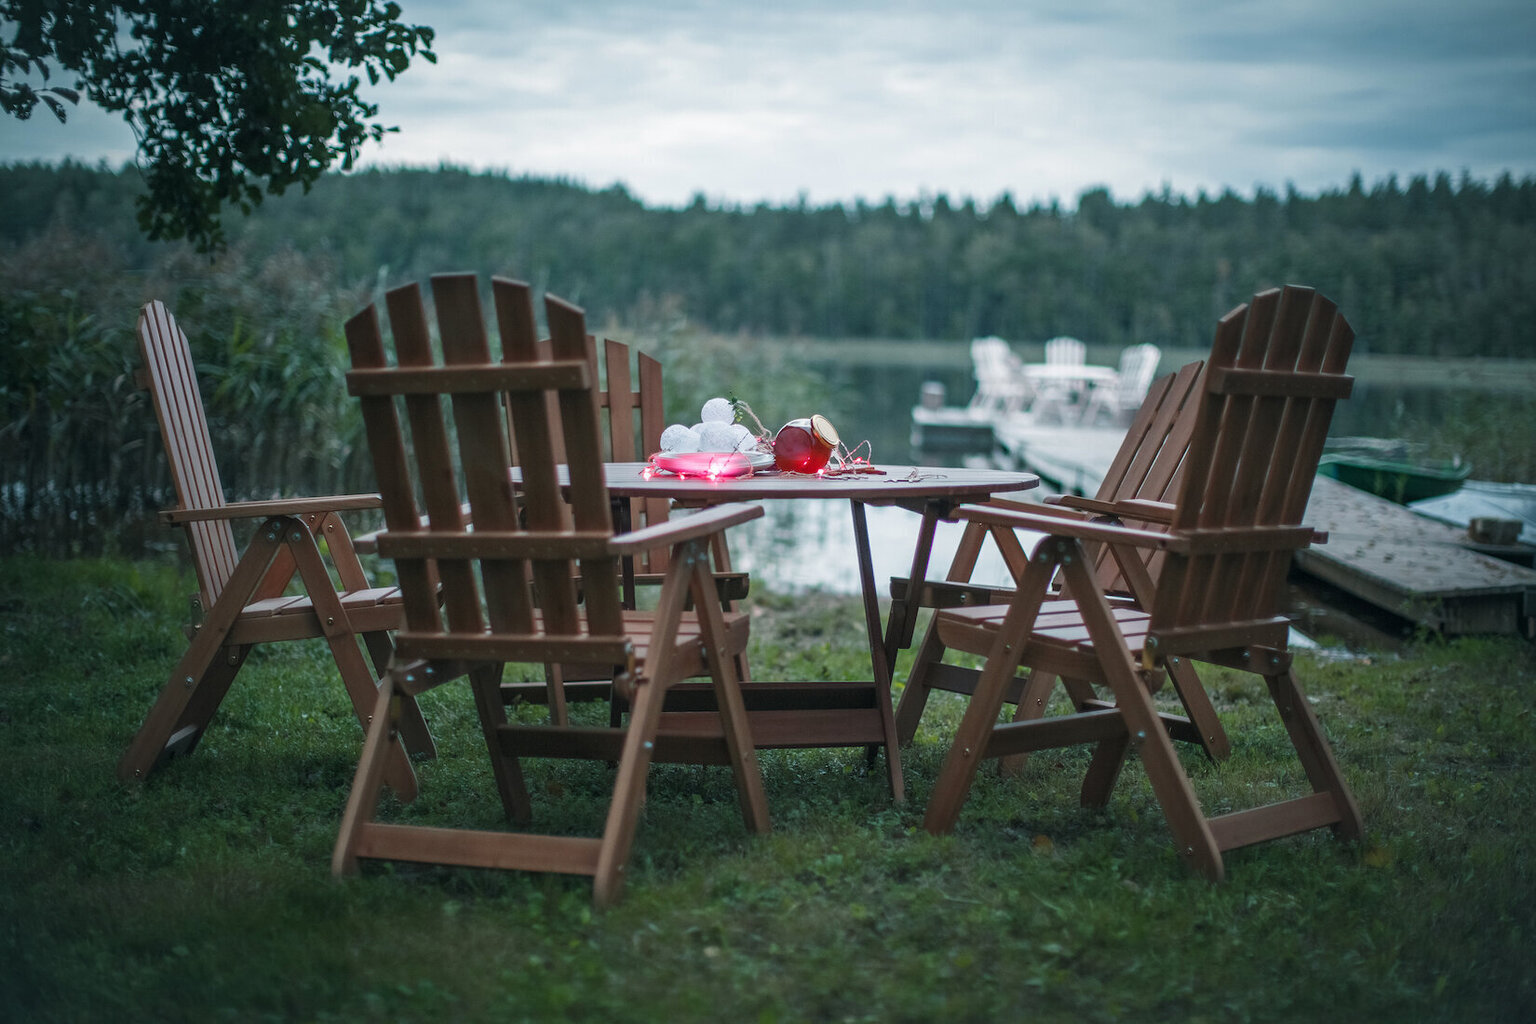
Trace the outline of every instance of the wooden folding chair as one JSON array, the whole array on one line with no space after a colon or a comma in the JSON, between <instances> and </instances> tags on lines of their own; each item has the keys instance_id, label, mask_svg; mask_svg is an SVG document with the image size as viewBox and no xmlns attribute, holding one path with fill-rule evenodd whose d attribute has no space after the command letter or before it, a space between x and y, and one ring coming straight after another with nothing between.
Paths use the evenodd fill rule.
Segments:
<instances>
[{"instance_id":1,"label":"wooden folding chair","mask_svg":"<svg viewBox=\"0 0 1536 1024\"><path fill-rule=\"evenodd\" d=\"M380 506L377 494L226 503L186 336L160 301L144 306L137 328L145 374L170 464L178 505L160 514L164 522L185 528L201 590L195 604L202 617L187 629L191 641L120 762L118 772L123 779L142 779L164 760L192 753L254 643L325 638L359 718L366 728L377 694L377 677L358 648L359 637L380 674L391 656L389 633L402 619L398 590L368 585L340 512ZM401 710L401 726L408 751L431 756L434 743L413 701ZM404 752L386 764L386 782L403 800L414 798L417 782ZM237 547L231 523L247 519L262 520L243 552ZM322 541L342 587L334 586L321 551ZM284 596L296 574L305 593Z\"/></svg>"},{"instance_id":2,"label":"wooden folding chair","mask_svg":"<svg viewBox=\"0 0 1536 1024\"><path fill-rule=\"evenodd\" d=\"M923 656L940 658L946 646L987 656L984 669L929 799L924 827L935 834L953 829L981 759L1082 743L1096 745L1082 791L1084 804L1103 805L1130 750L1137 750L1183 858L1213 881L1224 876L1223 851L1328 825L1346 840L1360 837L1362 826L1352 795L1291 667L1284 581L1293 551L1314 542L1313 530L1300 524L1335 402L1350 395L1352 380L1344 372L1354 333L1332 303L1306 288L1290 286L1261 293L1219 321L1169 529L1161 532L974 507L962 510L965 519L1044 533L1009 605L938 611L937 642ZM1175 655L1261 674L1310 783L1310 794L1212 818L1206 817L1151 699L1158 674ZM1115 697L1110 706L1023 722L997 723L1006 688L1020 664L1106 685ZM1145 607L1117 605L1104 595L1092 570L1091 544L1109 545L1120 567L1153 600ZM1068 583L1070 600L1048 601L1048 582L1059 569ZM1138 552L1162 551L1165 562L1154 586Z\"/></svg>"},{"instance_id":3,"label":"wooden folding chair","mask_svg":"<svg viewBox=\"0 0 1536 1024\"><path fill-rule=\"evenodd\" d=\"M732 659L747 643L747 617L720 609L708 568L708 547L719 530L761 515L761 508L733 504L615 536L598 439L598 419L582 310L547 296L553 359L539 359L529 290L518 281L492 280L503 360L492 357L474 275L442 275L431 278L444 362L434 365L421 293L415 285L390 291L387 301L399 366L387 367L378 312L369 306L345 327L353 362L348 390L359 397L384 502L386 529L377 539L379 551L397 564L406 616L354 780L332 862L337 874L354 870L359 857L593 875L595 902L610 905L619 895L653 759L731 765L744 820L753 832L769 829L765 796ZM515 824L530 821L531 805L520 762L527 757L576 758L617 762L617 777L603 832L596 838L416 826L375 820L382 768L398 751L399 700L461 677L468 677L504 810ZM628 724L615 728L510 723L498 684L506 662L608 664L612 688L630 704ZM714 681L719 728L703 736L675 737L658 730L664 693L677 680L706 673ZM619 560L666 543L672 551L654 611L627 611L620 603ZM508 421L518 440L522 485L514 502ZM555 455L556 437L567 454L569 493L562 493ZM544 401L553 392L560 414L555 437L549 433Z\"/></svg>"},{"instance_id":4,"label":"wooden folding chair","mask_svg":"<svg viewBox=\"0 0 1536 1024\"><path fill-rule=\"evenodd\" d=\"M1197 360L1153 382L1094 498L1065 495L1052 498L1047 506L999 500L992 507L1052 516L1074 521L1166 526L1171 519L1172 499L1194 427L1203 362ZM934 609L1006 604L1014 598L1015 589L981 586L968 582L983 547L990 536L1017 585L1028 563L1021 539L1011 528L968 521L945 581L914 585L900 576L891 580L892 601ZM1231 745L1190 661L1175 656L1167 660L1168 673L1186 713L1181 716L1164 713L1162 719L1176 739L1198 744L1214 761L1226 758ZM969 695L975 691L979 670L944 663L930 652L919 652L896 711L897 735L904 746L913 740L930 693L936 689ZM1025 677L1010 681L1004 700L1016 706L1015 721L1029 720L1043 715L1057 676L1038 668ZM1104 592L1122 600L1150 600L1150 594L1137 595L1106 547L1095 551L1094 574ZM1103 705L1093 687L1083 680L1064 679L1063 684L1079 711ZM1155 551L1142 554L1148 579L1157 579L1163 558ZM932 621L922 647L939 643ZM1058 598L1064 581L1059 577L1051 584ZM1013 770L1023 763L1021 758L1004 763ZM902 638L902 647L910 646L911 635ZM916 616L904 615L910 627Z\"/></svg>"}]
</instances>

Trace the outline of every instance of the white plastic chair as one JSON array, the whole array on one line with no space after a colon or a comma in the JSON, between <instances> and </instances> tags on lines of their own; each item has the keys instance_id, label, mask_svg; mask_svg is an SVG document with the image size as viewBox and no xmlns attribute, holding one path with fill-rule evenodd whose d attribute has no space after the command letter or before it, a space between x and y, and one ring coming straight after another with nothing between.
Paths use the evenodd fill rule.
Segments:
<instances>
[{"instance_id":1,"label":"white plastic chair","mask_svg":"<svg viewBox=\"0 0 1536 1024\"><path fill-rule=\"evenodd\" d=\"M970 345L977 390L968 406L974 411L985 413L1010 413L1018 411L1025 402L1026 388L1021 362L1006 341L998 337L975 338Z\"/></svg>"},{"instance_id":2,"label":"white plastic chair","mask_svg":"<svg viewBox=\"0 0 1536 1024\"><path fill-rule=\"evenodd\" d=\"M1143 343L1127 347L1121 353L1114 383L1107 386L1093 388L1083 412L1082 423L1092 425L1102 411L1108 411L1113 419L1118 422L1132 415L1141 405L1155 376L1160 359L1160 349L1155 345Z\"/></svg>"}]
</instances>

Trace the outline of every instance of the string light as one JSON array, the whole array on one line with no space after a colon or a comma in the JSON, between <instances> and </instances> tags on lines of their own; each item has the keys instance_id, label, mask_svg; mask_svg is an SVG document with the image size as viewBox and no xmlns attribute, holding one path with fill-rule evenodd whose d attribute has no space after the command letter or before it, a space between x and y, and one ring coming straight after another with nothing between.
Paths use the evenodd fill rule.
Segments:
<instances>
[{"instance_id":1,"label":"string light","mask_svg":"<svg viewBox=\"0 0 1536 1024\"><path fill-rule=\"evenodd\" d=\"M698 478L713 481L751 476L754 472L751 460L744 451L723 453L701 452L659 452L652 455L642 473L643 479L650 480L658 473L665 473L682 478ZM865 439L850 449L839 439L833 444L826 463L812 472L799 472L793 469L779 469L782 475L823 478L857 474L884 475L885 471L873 465L872 443ZM752 432L756 452L774 454L773 436L745 401L734 399L731 403L738 420Z\"/></svg>"}]
</instances>

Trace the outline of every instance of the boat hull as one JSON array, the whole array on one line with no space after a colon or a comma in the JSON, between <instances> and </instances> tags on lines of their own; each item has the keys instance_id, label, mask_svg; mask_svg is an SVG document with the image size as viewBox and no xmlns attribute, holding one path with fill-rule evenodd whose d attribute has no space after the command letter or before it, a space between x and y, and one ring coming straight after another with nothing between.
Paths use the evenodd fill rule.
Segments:
<instances>
[{"instance_id":1,"label":"boat hull","mask_svg":"<svg viewBox=\"0 0 1536 1024\"><path fill-rule=\"evenodd\" d=\"M1460 488L1471 472L1471 465L1409 463L1345 454L1325 453L1320 460L1318 472L1360 489L1402 504L1452 493Z\"/></svg>"}]
</instances>

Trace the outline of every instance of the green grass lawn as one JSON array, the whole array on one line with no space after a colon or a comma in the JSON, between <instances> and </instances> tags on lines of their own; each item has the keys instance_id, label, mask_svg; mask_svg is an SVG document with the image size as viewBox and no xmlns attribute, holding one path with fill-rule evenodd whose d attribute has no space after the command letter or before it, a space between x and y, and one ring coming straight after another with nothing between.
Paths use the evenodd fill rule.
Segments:
<instances>
[{"instance_id":1,"label":"green grass lawn","mask_svg":"<svg viewBox=\"0 0 1536 1024\"><path fill-rule=\"evenodd\" d=\"M933 838L920 829L922 809L959 712L959 698L936 699L906 760L909 801L893 806L880 765L867 773L862 751L767 752L762 758L775 831L746 836L723 768L655 768L624 902L595 913L585 879L369 863L356 878L331 879L328 859L361 737L323 644L287 644L253 654L197 752L137 786L118 783L114 765L181 650L187 580L165 564L0 561L0 1020L617 1021L1529 1020L1536 1016L1536 785L1535 646L1517 639L1422 643L1409 655L1302 656L1299 670L1359 800L1369 836L1356 847L1319 832L1229 854L1226 883L1201 882L1179 862L1143 774L1130 765L1106 811L1080 809L1075 795L1086 752L1037 755L1016 779L984 769L953 837ZM1259 680L1211 670L1206 677L1236 750L1222 767L1186 756L1196 788L1211 810L1269 799L1300 776ZM855 678L867 672L852 599L754 597L754 674ZM420 765L421 800L386 813L428 823L497 825L499 815L466 689L448 685L423 701L442 755ZM603 764L535 765L536 810L551 829L589 830L600 819L610 775Z\"/></svg>"}]
</instances>

